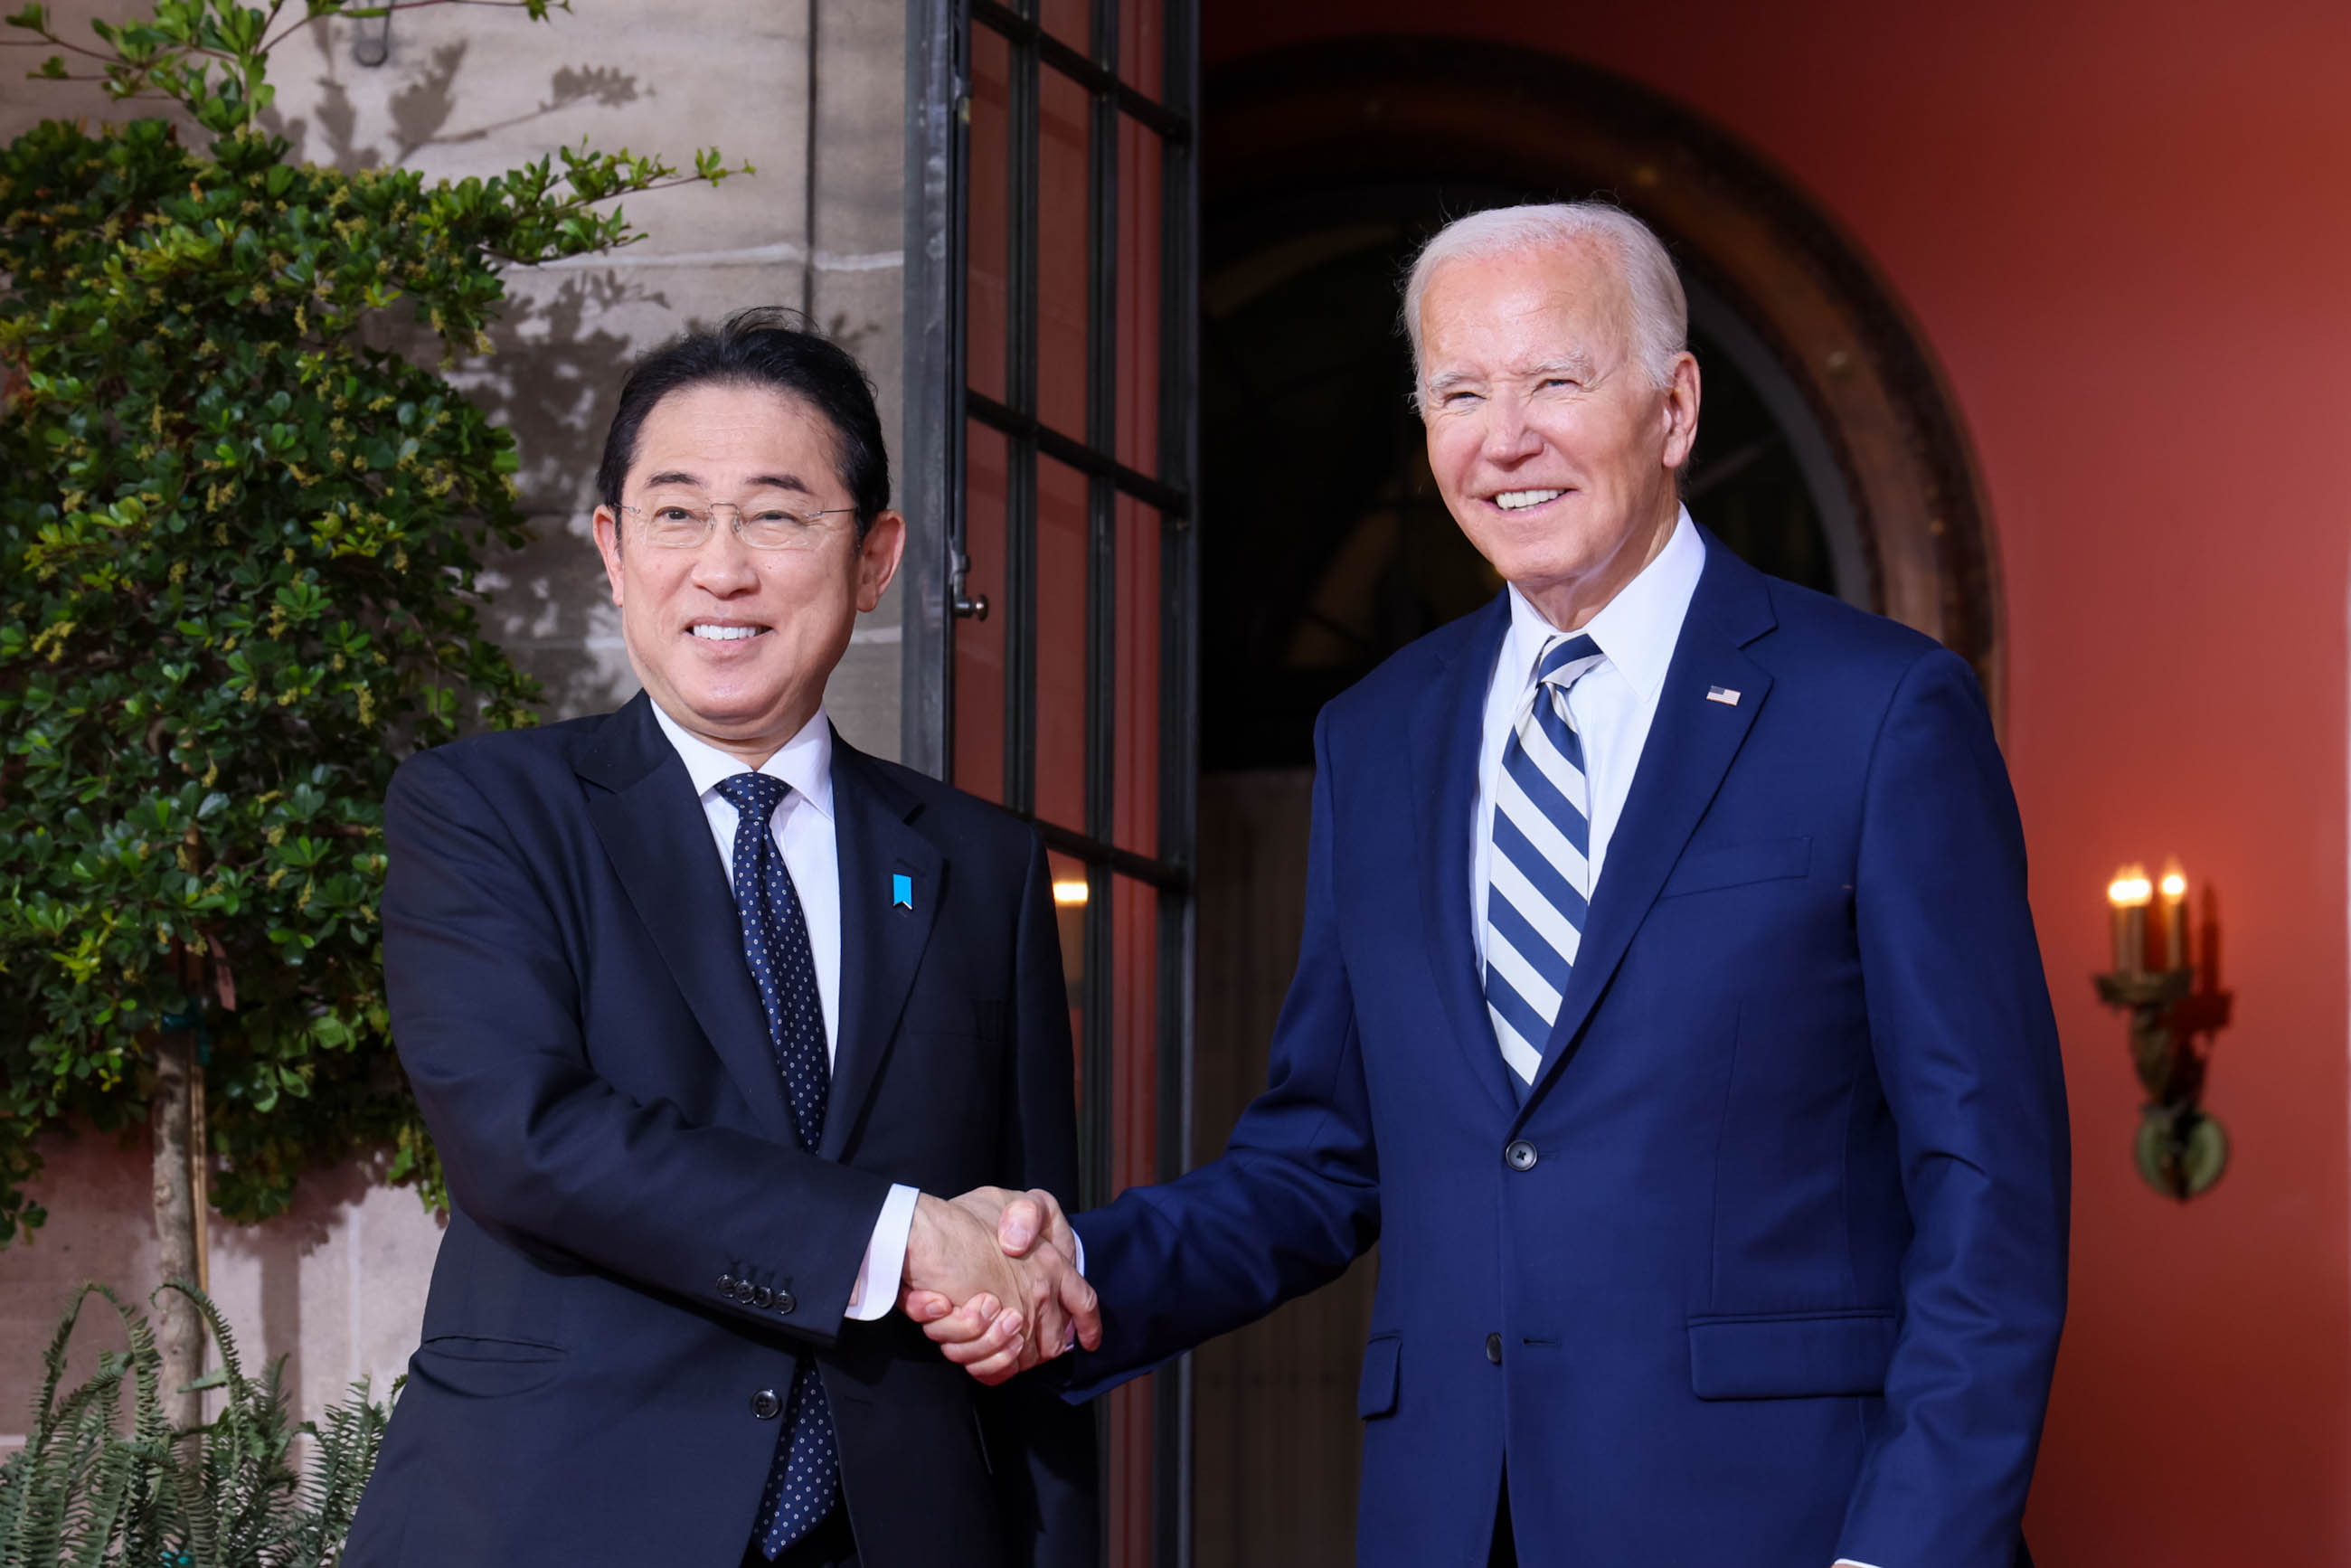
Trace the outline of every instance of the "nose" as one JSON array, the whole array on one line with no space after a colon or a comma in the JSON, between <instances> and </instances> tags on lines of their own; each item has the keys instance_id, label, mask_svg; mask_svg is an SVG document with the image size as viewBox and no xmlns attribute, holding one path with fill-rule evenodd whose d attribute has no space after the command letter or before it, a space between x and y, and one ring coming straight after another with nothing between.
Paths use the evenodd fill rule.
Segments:
<instances>
[{"instance_id":1,"label":"nose","mask_svg":"<svg viewBox=\"0 0 2351 1568\"><path fill-rule=\"evenodd\" d=\"M691 578L694 585L716 597L726 598L755 590L759 582L758 574L750 551L730 527L716 527L695 555Z\"/></svg>"},{"instance_id":2,"label":"nose","mask_svg":"<svg viewBox=\"0 0 2351 1568\"><path fill-rule=\"evenodd\" d=\"M1527 419L1523 402L1514 393L1505 391L1491 398L1487 406L1482 455L1488 462L1503 466L1521 462L1539 454L1542 444L1541 434Z\"/></svg>"}]
</instances>

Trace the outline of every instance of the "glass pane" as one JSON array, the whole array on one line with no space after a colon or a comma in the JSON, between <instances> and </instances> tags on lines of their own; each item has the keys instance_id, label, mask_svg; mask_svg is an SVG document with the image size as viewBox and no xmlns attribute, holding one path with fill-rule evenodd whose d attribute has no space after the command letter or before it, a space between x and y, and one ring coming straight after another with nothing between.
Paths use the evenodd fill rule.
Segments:
<instances>
[{"instance_id":1,"label":"glass pane","mask_svg":"<svg viewBox=\"0 0 2351 1568\"><path fill-rule=\"evenodd\" d=\"M1040 161L1038 202L1039 267L1038 415L1044 423L1073 438L1084 437L1089 299L1087 267L1090 200L1088 161L1090 97L1078 84L1050 69L1041 72Z\"/></svg>"},{"instance_id":2,"label":"glass pane","mask_svg":"<svg viewBox=\"0 0 2351 1568\"><path fill-rule=\"evenodd\" d=\"M1048 852L1057 923L1079 1078L1078 1093L1081 1104L1084 1092L1083 1010L1084 1003L1084 928L1089 899L1088 870L1081 861L1057 852Z\"/></svg>"},{"instance_id":3,"label":"glass pane","mask_svg":"<svg viewBox=\"0 0 2351 1568\"><path fill-rule=\"evenodd\" d=\"M967 598L986 597L991 610L987 619L957 618L954 621L953 781L960 788L995 802L1002 800L1005 774L1006 666L1004 629L1008 443L1004 435L974 421L967 423L965 549L971 561L964 590Z\"/></svg>"},{"instance_id":4,"label":"glass pane","mask_svg":"<svg viewBox=\"0 0 2351 1568\"><path fill-rule=\"evenodd\" d=\"M1111 879L1113 971L1111 989L1113 1116L1113 1191L1157 1181L1158 889L1133 878L1113 875Z\"/></svg>"},{"instance_id":5,"label":"glass pane","mask_svg":"<svg viewBox=\"0 0 2351 1568\"><path fill-rule=\"evenodd\" d=\"M1113 610L1115 647L1113 806L1113 840L1119 846L1148 855L1158 855L1161 627L1161 514L1131 497L1121 497L1117 502L1116 591Z\"/></svg>"},{"instance_id":6,"label":"glass pane","mask_svg":"<svg viewBox=\"0 0 2351 1568\"><path fill-rule=\"evenodd\" d=\"M968 385L998 401L1005 401L1010 175L1008 93L1011 53L1007 39L985 27L976 26L971 32L972 67L969 130L967 326L967 377Z\"/></svg>"},{"instance_id":7,"label":"glass pane","mask_svg":"<svg viewBox=\"0 0 2351 1568\"><path fill-rule=\"evenodd\" d=\"M1038 9L1044 29L1084 55L1092 52L1091 14L1093 0L1042 0Z\"/></svg>"},{"instance_id":8,"label":"glass pane","mask_svg":"<svg viewBox=\"0 0 2351 1568\"><path fill-rule=\"evenodd\" d=\"M1119 0L1119 73L1128 84L1155 100L1164 100L1165 0Z\"/></svg>"},{"instance_id":9,"label":"glass pane","mask_svg":"<svg viewBox=\"0 0 2351 1568\"><path fill-rule=\"evenodd\" d=\"M1118 155L1118 193L1116 455L1127 465L1148 474L1157 475L1161 313L1162 143L1157 134L1122 115Z\"/></svg>"},{"instance_id":10,"label":"glass pane","mask_svg":"<svg viewBox=\"0 0 2351 1568\"><path fill-rule=\"evenodd\" d=\"M1089 830L1086 815L1087 639L1089 556L1088 481L1079 471L1048 458L1038 462L1037 588L1035 608L1036 648L1036 814L1044 820L1081 832Z\"/></svg>"},{"instance_id":11,"label":"glass pane","mask_svg":"<svg viewBox=\"0 0 2351 1568\"><path fill-rule=\"evenodd\" d=\"M1157 1179L1158 891L1132 878L1111 877L1113 976L1106 1004L1112 1009L1113 1190ZM1109 1439L1111 1562L1139 1565L1152 1562L1153 1379L1127 1385L1112 1395Z\"/></svg>"}]
</instances>

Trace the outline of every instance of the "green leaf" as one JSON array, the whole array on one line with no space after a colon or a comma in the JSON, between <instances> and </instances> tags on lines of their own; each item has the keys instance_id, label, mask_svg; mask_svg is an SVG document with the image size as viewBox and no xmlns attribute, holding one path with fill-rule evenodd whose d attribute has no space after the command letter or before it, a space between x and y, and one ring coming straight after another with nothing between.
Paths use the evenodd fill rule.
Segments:
<instances>
[{"instance_id":1,"label":"green leaf","mask_svg":"<svg viewBox=\"0 0 2351 1568\"><path fill-rule=\"evenodd\" d=\"M401 758L417 747L529 720L538 689L486 635L475 591L486 549L521 542L515 443L444 375L381 350L376 312L404 298L460 354L502 314L507 265L628 245L643 232L609 200L672 178L662 160L580 144L514 167L454 181L298 163L256 120L271 99L270 5L236 0L134 0L92 29L108 92L163 100L162 112L98 127L50 117L1 148L0 355L22 374L0 444L0 1245L27 1233L40 1213L26 1196L46 1133L69 1122L118 1130L147 1119L146 1030L187 1004L192 959L211 1044L216 1200L238 1221L282 1210L305 1168L364 1149L393 1151L386 1169L437 1196L441 1175L394 1057L381 971L382 795ZM8 19L45 37L55 18L37 5ZM333 0L304 0L299 16L358 15ZM707 149L691 165L707 182L729 172Z\"/></svg>"}]
</instances>

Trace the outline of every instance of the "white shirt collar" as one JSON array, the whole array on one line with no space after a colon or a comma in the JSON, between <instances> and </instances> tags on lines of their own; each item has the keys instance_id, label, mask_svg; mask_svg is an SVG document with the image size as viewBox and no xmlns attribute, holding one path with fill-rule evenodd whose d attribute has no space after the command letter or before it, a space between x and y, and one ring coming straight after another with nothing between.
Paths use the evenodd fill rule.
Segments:
<instances>
[{"instance_id":1,"label":"white shirt collar","mask_svg":"<svg viewBox=\"0 0 2351 1568\"><path fill-rule=\"evenodd\" d=\"M1645 701L1655 701L1661 692L1686 614L1705 564L1705 548L1687 512L1683 508L1664 549L1583 628ZM1544 644L1559 632L1513 584L1509 586L1511 617L1509 654L1520 688L1532 678Z\"/></svg>"},{"instance_id":2,"label":"white shirt collar","mask_svg":"<svg viewBox=\"0 0 2351 1568\"><path fill-rule=\"evenodd\" d=\"M757 771L781 779L829 821L832 820L831 765L832 743L828 713L821 704L814 716ZM748 770L740 760L688 733L656 702L652 704L656 720L685 766L699 798L708 796L720 780Z\"/></svg>"}]
</instances>

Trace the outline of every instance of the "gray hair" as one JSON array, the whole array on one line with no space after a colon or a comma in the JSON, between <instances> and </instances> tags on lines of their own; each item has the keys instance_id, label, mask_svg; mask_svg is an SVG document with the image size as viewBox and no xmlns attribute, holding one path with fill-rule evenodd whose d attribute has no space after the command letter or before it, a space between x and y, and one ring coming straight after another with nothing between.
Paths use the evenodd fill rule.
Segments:
<instances>
[{"instance_id":1,"label":"gray hair","mask_svg":"<svg viewBox=\"0 0 2351 1568\"><path fill-rule=\"evenodd\" d=\"M1638 219L1609 203L1588 201L1491 208L1457 219L1432 236L1415 259L1405 289L1401 316L1414 355L1416 407L1423 407L1421 306L1431 276L1439 266L1451 260L1579 245L1597 246L1612 256L1630 300L1629 329L1635 356L1660 390L1670 382L1675 359L1686 350L1687 323L1687 299L1673 262L1657 235Z\"/></svg>"}]
</instances>

